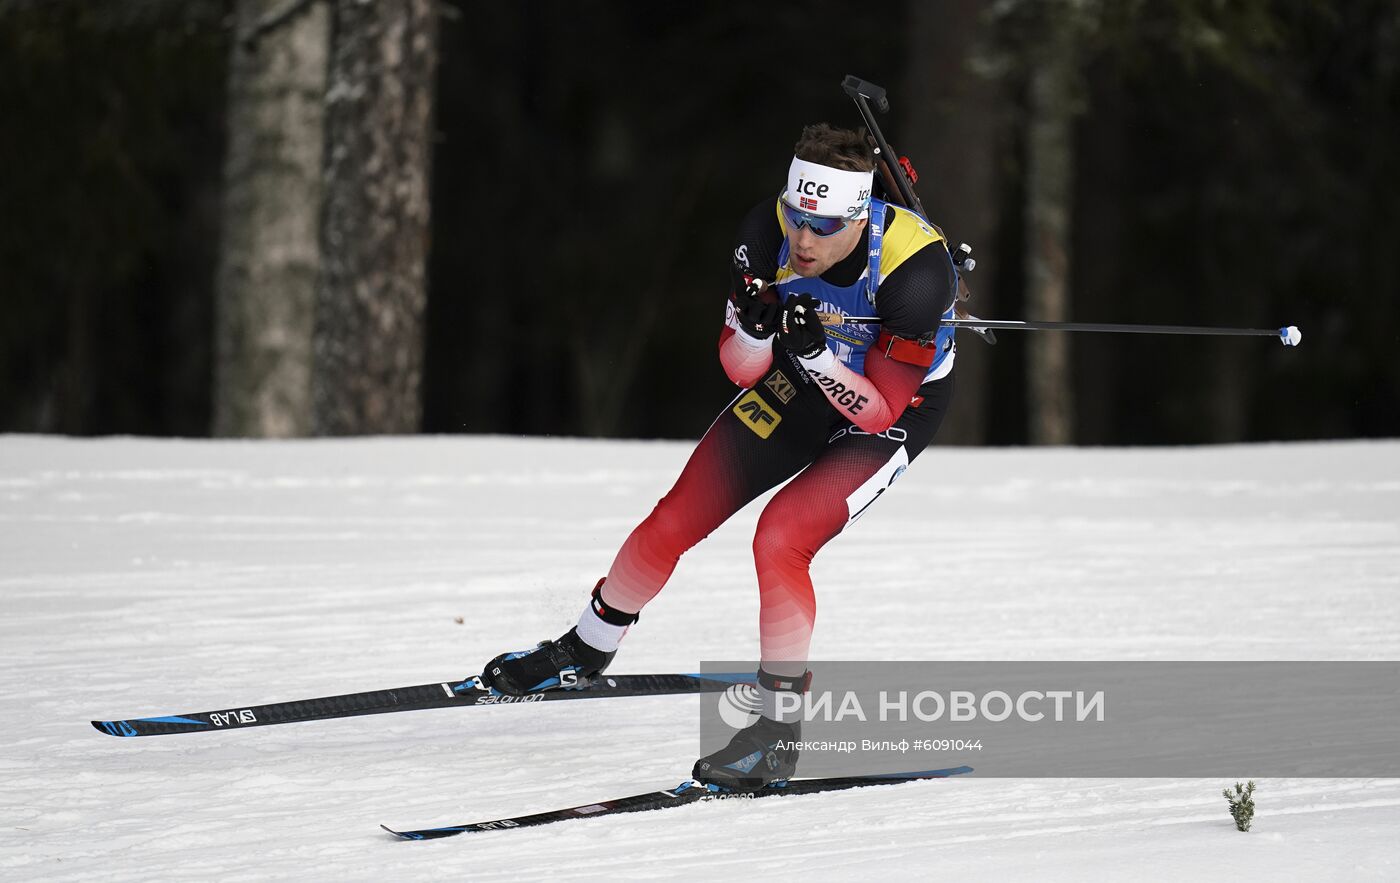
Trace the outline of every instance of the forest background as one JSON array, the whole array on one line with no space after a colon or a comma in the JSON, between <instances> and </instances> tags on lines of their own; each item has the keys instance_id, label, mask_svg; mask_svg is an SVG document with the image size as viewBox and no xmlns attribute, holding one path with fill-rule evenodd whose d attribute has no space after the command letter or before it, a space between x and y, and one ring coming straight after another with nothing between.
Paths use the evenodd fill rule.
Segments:
<instances>
[{"instance_id":1,"label":"forest background","mask_svg":"<svg viewBox=\"0 0 1400 883\"><path fill-rule=\"evenodd\" d=\"M994 348L960 333L956 403L939 443L1136 445L1397 436L1400 420L1400 4L1384 1L948 2L691 4L315 0L0 0L0 432L238 437L462 432L696 438L733 393L715 357L737 221L749 207L778 193L800 127L819 120L855 128L860 118L839 84L850 73L887 87L893 109L879 124L921 173L917 188L934 222L974 248L971 311L986 318L1303 328L1299 349L1264 339L1006 332Z\"/></svg>"}]
</instances>

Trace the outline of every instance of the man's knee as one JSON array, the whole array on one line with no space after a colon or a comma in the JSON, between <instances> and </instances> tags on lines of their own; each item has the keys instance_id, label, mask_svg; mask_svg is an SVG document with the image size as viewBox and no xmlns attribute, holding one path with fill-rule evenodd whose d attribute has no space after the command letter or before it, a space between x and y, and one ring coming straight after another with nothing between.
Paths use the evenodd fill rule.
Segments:
<instances>
[{"instance_id":1,"label":"man's knee","mask_svg":"<svg viewBox=\"0 0 1400 883\"><path fill-rule=\"evenodd\" d=\"M752 544L754 558L760 569L766 566L793 567L805 570L809 565L817 546L811 525L791 512L791 517L785 517L781 511L770 508L760 518Z\"/></svg>"}]
</instances>

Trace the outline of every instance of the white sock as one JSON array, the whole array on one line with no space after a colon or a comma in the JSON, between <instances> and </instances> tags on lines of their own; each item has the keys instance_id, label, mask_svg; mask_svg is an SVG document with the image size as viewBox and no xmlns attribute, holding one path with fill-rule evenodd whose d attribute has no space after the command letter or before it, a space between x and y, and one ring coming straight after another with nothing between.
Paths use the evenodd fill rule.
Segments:
<instances>
[{"instance_id":1,"label":"white sock","mask_svg":"<svg viewBox=\"0 0 1400 883\"><path fill-rule=\"evenodd\" d=\"M615 652L630 626L609 624L597 616L590 602L585 608L577 623L577 633L580 639L593 648L605 652Z\"/></svg>"}]
</instances>

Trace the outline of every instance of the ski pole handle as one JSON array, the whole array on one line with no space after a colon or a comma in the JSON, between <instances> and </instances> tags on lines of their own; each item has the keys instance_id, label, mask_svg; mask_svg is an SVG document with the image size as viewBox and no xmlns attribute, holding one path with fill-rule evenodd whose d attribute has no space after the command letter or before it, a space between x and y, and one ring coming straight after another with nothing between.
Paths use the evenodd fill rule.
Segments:
<instances>
[{"instance_id":1,"label":"ski pole handle","mask_svg":"<svg viewBox=\"0 0 1400 883\"><path fill-rule=\"evenodd\" d=\"M1261 336L1278 338L1285 346L1299 346L1302 334L1297 327L1292 325L1277 329L1258 329L1206 326L1184 326L1058 322L1044 322L982 319L971 316L965 319L941 320L943 326L977 329L1084 332L1233 336ZM881 318L869 316L844 316L832 313L818 313L823 325L852 324L880 324Z\"/></svg>"}]
</instances>

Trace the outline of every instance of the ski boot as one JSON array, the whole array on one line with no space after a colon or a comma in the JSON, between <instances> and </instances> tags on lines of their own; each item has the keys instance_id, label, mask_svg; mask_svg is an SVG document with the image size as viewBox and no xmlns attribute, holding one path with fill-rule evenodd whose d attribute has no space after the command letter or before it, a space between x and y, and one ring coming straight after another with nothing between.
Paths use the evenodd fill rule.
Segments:
<instances>
[{"instance_id":1,"label":"ski boot","mask_svg":"<svg viewBox=\"0 0 1400 883\"><path fill-rule=\"evenodd\" d=\"M584 611L580 624L556 640L540 642L534 649L503 654L489 661L480 677L483 684L502 693L518 696L556 689L583 689L604 671L615 655L619 628L623 631L638 618L636 614L627 614L607 608L601 600L600 592L604 581L600 579L593 591L589 608ZM595 641L612 637L613 650L605 651L597 648L587 640L590 633L597 636Z\"/></svg>"},{"instance_id":2,"label":"ski boot","mask_svg":"<svg viewBox=\"0 0 1400 883\"><path fill-rule=\"evenodd\" d=\"M736 733L727 746L698 760L692 771L692 778L702 784L719 790L750 792L788 780L795 772L799 751L796 746L801 734L800 712L786 712L787 720L778 720L776 696L778 692L804 693L810 681L810 673L798 678L774 676L760 669L758 673L758 683L764 711L756 722Z\"/></svg>"},{"instance_id":3,"label":"ski boot","mask_svg":"<svg viewBox=\"0 0 1400 883\"><path fill-rule=\"evenodd\" d=\"M596 650L580 639L576 627L556 640L540 642L534 649L503 654L490 661L481 676L483 683L499 692L517 696L554 689L578 689L586 686L607 667L615 653Z\"/></svg>"}]
</instances>

